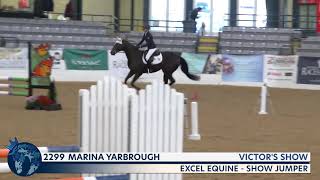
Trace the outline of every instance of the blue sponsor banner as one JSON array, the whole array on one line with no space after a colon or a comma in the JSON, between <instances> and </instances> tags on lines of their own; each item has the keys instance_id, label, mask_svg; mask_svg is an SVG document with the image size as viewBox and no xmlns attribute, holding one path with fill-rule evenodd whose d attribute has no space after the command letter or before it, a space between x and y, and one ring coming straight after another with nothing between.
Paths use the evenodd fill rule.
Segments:
<instances>
[{"instance_id":1,"label":"blue sponsor banner","mask_svg":"<svg viewBox=\"0 0 320 180\"><path fill-rule=\"evenodd\" d=\"M222 80L225 82L263 82L263 55L223 55L222 60L223 67Z\"/></svg>"},{"instance_id":2,"label":"blue sponsor banner","mask_svg":"<svg viewBox=\"0 0 320 180\"><path fill-rule=\"evenodd\" d=\"M222 59L221 57L223 56L219 55L215 54L216 55L210 55L206 64L204 68L203 74L212 74L221 75L222 65Z\"/></svg>"},{"instance_id":3,"label":"blue sponsor banner","mask_svg":"<svg viewBox=\"0 0 320 180\"><path fill-rule=\"evenodd\" d=\"M298 84L315 84L319 85L320 83L320 58L314 57L301 57L299 58L298 69L298 81L297 79Z\"/></svg>"}]
</instances>

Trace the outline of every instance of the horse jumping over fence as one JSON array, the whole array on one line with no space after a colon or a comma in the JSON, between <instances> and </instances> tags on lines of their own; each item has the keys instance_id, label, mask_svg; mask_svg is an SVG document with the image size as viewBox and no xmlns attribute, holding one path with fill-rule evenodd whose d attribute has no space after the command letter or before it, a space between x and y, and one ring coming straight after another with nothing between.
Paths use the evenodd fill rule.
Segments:
<instances>
[{"instance_id":1,"label":"horse jumping over fence","mask_svg":"<svg viewBox=\"0 0 320 180\"><path fill-rule=\"evenodd\" d=\"M143 61L144 52L137 47L131 44L129 41L125 40L119 39L113 47L111 51L111 55L114 55L121 51L124 51L127 57L128 61L128 66L130 71L125 79L125 83L127 83L128 79L134 75L131 85L137 89L137 88L134 84L143 73L147 73L147 65ZM156 72L162 70L164 74L163 80L166 85L170 79L170 85L172 85L176 82L172 75L178 68L180 65L182 70L186 75L189 79L197 81L200 80L200 77L196 75L190 73L186 60L177 54L172 52L161 52L163 58L161 62L157 64L152 64L152 72Z\"/></svg>"}]
</instances>

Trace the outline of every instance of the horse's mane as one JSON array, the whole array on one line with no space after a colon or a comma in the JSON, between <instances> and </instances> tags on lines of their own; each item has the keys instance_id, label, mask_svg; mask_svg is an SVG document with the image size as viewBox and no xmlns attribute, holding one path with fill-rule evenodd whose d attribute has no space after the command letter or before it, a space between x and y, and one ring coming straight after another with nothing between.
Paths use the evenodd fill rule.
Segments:
<instances>
[{"instance_id":1,"label":"horse's mane","mask_svg":"<svg viewBox=\"0 0 320 180\"><path fill-rule=\"evenodd\" d=\"M125 44L129 44L128 45L133 47L137 49L139 48L134 45L132 44L135 42L131 41L133 42L128 41L130 40L124 39L121 41Z\"/></svg>"},{"instance_id":2,"label":"horse's mane","mask_svg":"<svg viewBox=\"0 0 320 180\"><path fill-rule=\"evenodd\" d=\"M123 39L122 42L125 43L132 45L133 40L131 43L128 39Z\"/></svg>"}]
</instances>

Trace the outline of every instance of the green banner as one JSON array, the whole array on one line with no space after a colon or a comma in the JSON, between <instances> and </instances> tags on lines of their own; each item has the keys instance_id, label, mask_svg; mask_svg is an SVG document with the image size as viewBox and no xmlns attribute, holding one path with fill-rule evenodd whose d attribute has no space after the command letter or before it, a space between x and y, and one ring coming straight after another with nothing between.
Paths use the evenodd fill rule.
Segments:
<instances>
[{"instance_id":1,"label":"green banner","mask_svg":"<svg viewBox=\"0 0 320 180\"><path fill-rule=\"evenodd\" d=\"M106 50L86 50L68 49L64 49L63 56L64 61L65 59L66 65L68 70L108 70L108 55Z\"/></svg>"}]
</instances>

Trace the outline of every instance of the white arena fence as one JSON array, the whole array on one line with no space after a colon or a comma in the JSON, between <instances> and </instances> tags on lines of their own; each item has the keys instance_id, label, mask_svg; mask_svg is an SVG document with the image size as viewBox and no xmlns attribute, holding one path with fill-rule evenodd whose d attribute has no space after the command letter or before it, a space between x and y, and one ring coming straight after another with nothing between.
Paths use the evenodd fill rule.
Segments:
<instances>
[{"instance_id":1,"label":"white arena fence","mask_svg":"<svg viewBox=\"0 0 320 180\"><path fill-rule=\"evenodd\" d=\"M135 89L128 88L122 81L113 77L106 76L102 81L98 81L96 85L91 86L90 89L83 89L79 91L79 117L81 126L80 129L80 142L79 146L53 147L46 147L44 151L53 152L75 152L79 151L86 152L174 152L176 153L183 152L184 130L184 124L189 124L188 119L184 120L184 116L188 109L185 102L184 94L177 91L159 81L154 81L144 89L137 92ZM198 106L196 102L192 102L190 117L191 123L189 139L194 140L200 140L200 136L198 130ZM182 179L182 174L147 174L143 175L129 174L130 180L155 180L159 179L178 180ZM9 173L10 171L7 163L0 163L0 173ZM0 155L2 158L6 157L8 150L4 149ZM83 176L101 176L98 178L109 177L109 176L92 174ZM117 176L110 176L116 178Z\"/></svg>"},{"instance_id":2,"label":"white arena fence","mask_svg":"<svg viewBox=\"0 0 320 180\"><path fill-rule=\"evenodd\" d=\"M96 85L91 86L90 90L80 90L80 106L81 128L81 147L83 152L179 152L183 152L184 110L184 94L180 93L166 85L157 81L153 81L151 85L147 85L145 89L138 92L134 89L129 88L119 80L112 77L105 77L103 81L98 81ZM155 180L159 179L174 180L182 179L182 174L152 174L142 175L130 174L130 180Z\"/></svg>"}]
</instances>

